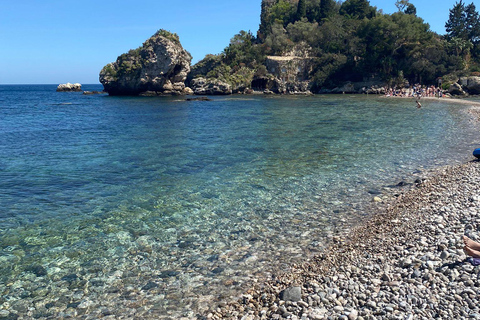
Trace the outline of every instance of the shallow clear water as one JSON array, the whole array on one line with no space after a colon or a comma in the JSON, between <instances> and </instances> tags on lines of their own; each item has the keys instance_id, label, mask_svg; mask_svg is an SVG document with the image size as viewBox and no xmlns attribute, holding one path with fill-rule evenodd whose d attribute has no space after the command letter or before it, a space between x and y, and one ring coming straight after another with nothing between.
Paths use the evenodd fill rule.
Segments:
<instances>
[{"instance_id":1,"label":"shallow clear water","mask_svg":"<svg viewBox=\"0 0 480 320\"><path fill-rule=\"evenodd\" d=\"M14 314L85 317L89 314L136 315L146 319L182 315L189 316L220 299L238 294L255 279L262 279L275 270L286 270L290 264L322 250L329 235L369 216L363 206L387 186L403 181L412 182L415 175L426 168L470 160L479 137L463 107L438 101L424 101L422 109L417 109L413 100L358 96L271 97L257 96L216 97L211 102L185 101L181 98L121 98L102 95L84 96L80 93L55 93L55 86L42 86L0 86L0 306ZM101 90L100 86L84 86L84 90Z\"/></svg>"}]
</instances>

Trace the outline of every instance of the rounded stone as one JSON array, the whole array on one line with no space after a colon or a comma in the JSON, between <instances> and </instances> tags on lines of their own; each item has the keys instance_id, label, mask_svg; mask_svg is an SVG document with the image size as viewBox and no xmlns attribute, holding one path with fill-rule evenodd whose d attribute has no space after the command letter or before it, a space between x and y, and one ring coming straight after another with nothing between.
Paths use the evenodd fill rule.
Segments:
<instances>
[{"instance_id":1,"label":"rounded stone","mask_svg":"<svg viewBox=\"0 0 480 320\"><path fill-rule=\"evenodd\" d=\"M280 299L284 301L291 301L296 302L301 300L302 296L302 291L301 287L297 286L293 287L290 287L280 292Z\"/></svg>"}]
</instances>

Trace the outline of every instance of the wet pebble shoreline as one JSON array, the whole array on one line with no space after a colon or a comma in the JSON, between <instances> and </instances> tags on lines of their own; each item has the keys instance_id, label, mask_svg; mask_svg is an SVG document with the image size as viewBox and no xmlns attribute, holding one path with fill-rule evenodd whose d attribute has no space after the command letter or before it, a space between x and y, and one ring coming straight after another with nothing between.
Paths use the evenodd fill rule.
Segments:
<instances>
[{"instance_id":1,"label":"wet pebble shoreline","mask_svg":"<svg viewBox=\"0 0 480 320\"><path fill-rule=\"evenodd\" d=\"M270 281L250 290L237 301L213 306L209 312L198 318L203 319L240 319L244 320L269 319L349 319L480 319L480 305L478 299L480 292L480 267L471 265L464 253L461 236L465 233L474 239L480 240L480 162L473 161L457 166L438 169L408 189L391 194L382 202L373 202L371 210L376 213L372 219L351 232L348 237L336 237L331 247L311 261L293 267L291 271L276 276Z\"/></svg>"}]
</instances>

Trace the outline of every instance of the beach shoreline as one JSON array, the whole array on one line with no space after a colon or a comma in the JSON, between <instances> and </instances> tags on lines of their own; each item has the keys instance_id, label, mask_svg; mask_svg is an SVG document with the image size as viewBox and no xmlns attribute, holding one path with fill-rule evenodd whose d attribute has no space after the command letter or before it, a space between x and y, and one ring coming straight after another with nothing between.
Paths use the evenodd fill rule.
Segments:
<instances>
[{"instance_id":1,"label":"beach shoreline","mask_svg":"<svg viewBox=\"0 0 480 320\"><path fill-rule=\"evenodd\" d=\"M384 96L385 98L390 99L396 99L400 98L405 99L409 99L423 101L440 101L450 103L465 105L469 105L475 108L480 106L480 101L475 101L458 98L454 98L440 97L441 98L435 97L421 97L420 99L416 97L400 97L388 96Z\"/></svg>"},{"instance_id":2,"label":"beach shoreline","mask_svg":"<svg viewBox=\"0 0 480 320\"><path fill-rule=\"evenodd\" d=\"M382 195L382 202L372 202L367 210L370 214L368 220L353 228L346 237L340 236L334 237L331 245L321 254L309 261L292 267L290 271L277 275L270 281L259 284L241 296L237 301L213 306L205 315L205 319L354 319L455 319L480 318L480 305L477 298L480 293L480 269L468 262L463 250L462 234L466 234L478 240L480 225L477 221L480 213L480 181L480 162L474 160L473 155L471 161L458 165L440 167L428 171L412 186L392 190L390 194ZM480 102L464 100L440 98L452 103L472 105L467 111L478 121L480 117ZM422 100L433 101L439 98L424 98Z\"/></svg>"}]
</instances>

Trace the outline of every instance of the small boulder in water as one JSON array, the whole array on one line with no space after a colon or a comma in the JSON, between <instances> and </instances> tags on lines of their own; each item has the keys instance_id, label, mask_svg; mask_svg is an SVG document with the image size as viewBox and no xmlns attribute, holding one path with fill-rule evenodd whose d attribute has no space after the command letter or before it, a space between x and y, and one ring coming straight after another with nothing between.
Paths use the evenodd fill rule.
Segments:
<instances>
[{"instance_id":1,"label":"small boulder in water","mask_svg":"<svg viewBox=\"0 0 480 320\"><path fill-rule=\"evenodd\" d=\"M107 92L101 91L83 91L83 95L93 95L100 94L104 94Z\"/></svg>"},{"instance_id":2,"label":"small boulder in water","mask_svg":"<svg viewBox=\"0 0 480 320\"><path fill-rule=\"evenodd\" d=\"M59 84L56 90L58 92L78 92L82 91L81 89L81 85L80 83L70 84L72 83L67 83L65 84Z\"/></svg>"},{"instance_id":3,"label":"small boulder in water","mask_svg":"<svg viewBox=\"0 0 480 320\"><path fill-rule=\"evenodd\" d=\"M280 292L280 299L284 301L290 301L297 302L301 300L302 296L302 291L301 287L297 286L293 287L290 287Z\"/></svg>"},{"instance_id":4,"label":"small boulder in water","mask_svg":"<svg viewBox=\"0 0 480 320\"><path fill-rule=\"evenodd\" d=\"M212 101L212 99L205 97L197 97L193 98L187 98L186 101Z\"/></svg>"}]
</instances>

